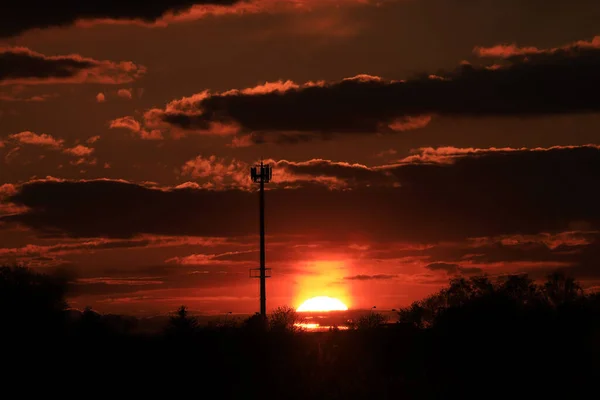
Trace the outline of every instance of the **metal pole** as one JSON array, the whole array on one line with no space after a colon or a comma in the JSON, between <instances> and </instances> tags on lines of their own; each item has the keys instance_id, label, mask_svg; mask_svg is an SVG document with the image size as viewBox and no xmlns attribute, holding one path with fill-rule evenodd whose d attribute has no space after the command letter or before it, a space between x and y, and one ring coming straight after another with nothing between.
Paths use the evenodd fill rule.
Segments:
<instances>
[{"instance_id":1,"label":"metal pole","mask_svg":"<svg viewBox=\"0 0 600 400\"><path fill-rule=\"evenodd\" d=\"M264 320L266 320L266 283L265 238L265 224L264 215L265 211L264 192L265 171L261 161L261 167L260 174L261 172L260 187L260 313Z\"/></svg>"}]
</instances>

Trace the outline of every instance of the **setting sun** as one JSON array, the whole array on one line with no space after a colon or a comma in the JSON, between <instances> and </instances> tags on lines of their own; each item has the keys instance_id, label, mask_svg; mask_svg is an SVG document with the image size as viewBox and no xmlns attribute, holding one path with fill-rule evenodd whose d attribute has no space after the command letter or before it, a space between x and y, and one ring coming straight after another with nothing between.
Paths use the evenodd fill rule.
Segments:
<instances>
[{"instance_id":1,"label":"setting sun","mask_svg":"<svg viewBox=\"0 0 600 400\"><path fill-rule=\"evenodd\" d=\"M344 311L349 309L343 302L338 299L325 296L319 296L307 300L302 303L297 309L298 312L325 311Z\"/></svg>"}]
</instances>

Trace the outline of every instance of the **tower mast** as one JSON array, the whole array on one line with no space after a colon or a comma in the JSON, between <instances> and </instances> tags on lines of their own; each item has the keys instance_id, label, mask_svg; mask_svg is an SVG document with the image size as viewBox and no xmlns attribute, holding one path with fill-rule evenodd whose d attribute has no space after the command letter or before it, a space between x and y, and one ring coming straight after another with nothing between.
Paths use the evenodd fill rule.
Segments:
<instances>
[{"instance_id":1,"label":"tower mast","mask_svg":"<svg viewBox=\"0 0 600 400\"><path fill-rule=\"evenodd\" d=\"M259 209L260 231L260 267L257 269L253 269L249 272L251 277L260 279L260 314L262 318L266 320L266 278L270 277L270 273L271 269L266 268L265 232L265 204L264 185L272 180L272 169L270 165L264 165L261 159L261 163L251 168L251 177L252 181L259 184Z\"/></svg>"}]
</instances>

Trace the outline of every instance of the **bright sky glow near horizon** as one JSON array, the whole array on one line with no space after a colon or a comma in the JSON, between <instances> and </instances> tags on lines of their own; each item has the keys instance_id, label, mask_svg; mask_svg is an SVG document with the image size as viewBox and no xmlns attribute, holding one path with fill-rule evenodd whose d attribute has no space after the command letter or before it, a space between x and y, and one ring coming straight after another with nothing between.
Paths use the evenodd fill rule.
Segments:
<instances>
[{"instance_id":1,"label":"bright sky glow near horizon","mask_svg":"<svg viewBox=\"0 0 600 400\"><path fill-rule=\"evenodd\" d=\"M398 309L437 291L453 277L525 273L538 280L557 269L568 269L586 288L599 287L600 223L600 111L598 68L600 64L600 2L585 0L489 0L280 0L157 2L156 7L104 0L93 9L71 5L65 10L49 2L33 14L27 2L16 2L3 13L7 23L0 26L0 264L22 264L41 271L65 270L76 283L69 299L71 307L137 315L164 314L182 305L210 314L253 313L259 309L258 280L249 278L249 269L258 267L258 195L248 170L262 157L274 167L266 195L267 267L273 270L267 285L267 310L286 305L297 307L319 295L337 299L350 309Z\"/></svg>"}]
</instances>

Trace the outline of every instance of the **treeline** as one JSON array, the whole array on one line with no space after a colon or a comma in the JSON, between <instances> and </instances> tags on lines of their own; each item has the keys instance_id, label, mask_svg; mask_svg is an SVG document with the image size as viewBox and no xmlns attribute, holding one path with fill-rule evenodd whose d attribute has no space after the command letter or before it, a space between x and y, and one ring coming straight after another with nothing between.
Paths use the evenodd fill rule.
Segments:
<instances>
[{"instance_id":1,"label":"treeline","mask_svg":"<svg viewBox=\"0 0 600 400\"><path fill-rule=\"evenodd\" d=\"M155 395L162 390L170 396L193 393L201 397L250 398L347 399L418 398L554 397L580 398L589 390L595 391L595 380L600 378L600 298L598 294L586 293L572 277L559 273L551 274L545 282L535 283L525 275L513 275L495 279L480 277L452 279L444 289L399 311L397 324L387 324L381 314L370 312L349 324L349 329L318 333L303 333L296 323L302 319L291 307L279 307L265 322L257 315L244 320L221 318L208 325L200 324L183 306L173 314L159 334L138 333L135 318L100 315L89 308L75 315L67 309L68 279L59 275L39 274L21 267L0 267L0 333L3 345L2 365L11 367L3 376L6 384L44 380L76 383L94 381L94 391L132 389L139 395L144 392Z\"/></svg>"}]
</instances>

